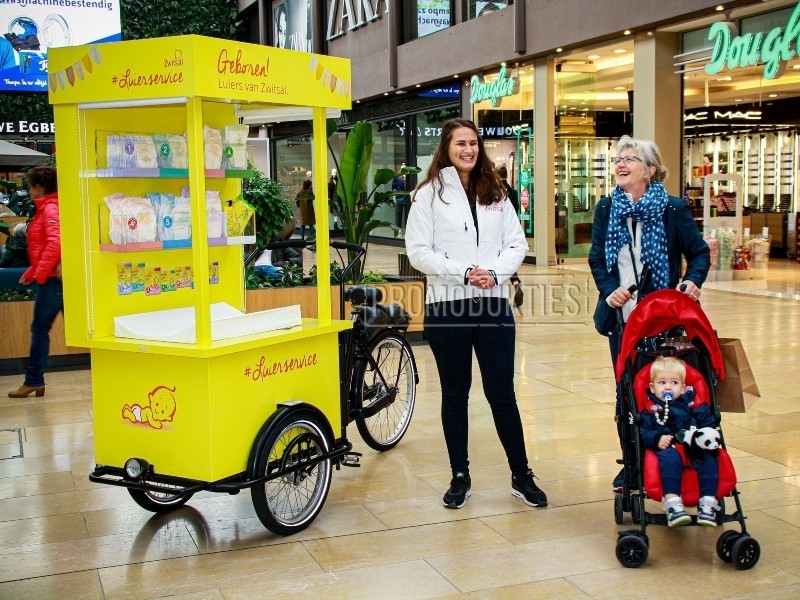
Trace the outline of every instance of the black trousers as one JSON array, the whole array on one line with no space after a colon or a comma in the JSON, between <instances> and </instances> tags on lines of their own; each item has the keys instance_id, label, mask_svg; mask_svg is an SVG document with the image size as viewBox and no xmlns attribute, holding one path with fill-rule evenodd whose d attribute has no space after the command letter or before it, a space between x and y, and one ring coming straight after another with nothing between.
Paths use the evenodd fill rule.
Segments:
<instances>
[{"instance_id":1,"label":"black trousers","mask_svg":"<svg viewBox=\"0 0 800 600\"><path fill-rule=\"evenodd\" d=\"M489 404L497 433L506 453L511 473L525 473L528 467L522 424L514 390L515 324L507 298L481 298L426 304L424 323L425 334L435 358L442 390L441 419L452 472L468 472L468 401L471 384L473 348L481 373L484 392Z\"/></svg>"}]
</instances>

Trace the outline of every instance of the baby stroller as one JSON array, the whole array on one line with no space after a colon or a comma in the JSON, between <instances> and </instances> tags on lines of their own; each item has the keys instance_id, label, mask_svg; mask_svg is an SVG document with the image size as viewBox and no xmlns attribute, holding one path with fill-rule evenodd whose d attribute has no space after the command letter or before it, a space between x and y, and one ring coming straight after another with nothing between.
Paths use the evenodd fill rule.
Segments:
<instances>
[{"instance_id":1,"label":"baby stroller","mask_svg":"<svg viewBox=\"0 0 800 600\"><path fill-rule=\"evenodd\" d=\"M696 388L696 401L708 402L717 423L721 423L714 393L715 383L725 377L724 365L716 333L698 303L676 290L661 290L648 294L632 312L622 332L619 355L615 367L616 376L622 387L623 398L628 414L619 416L627 421L628 426L623 427L623 444L633 444L637 462L633 482L626 482L621 493L615 493L614 511L616 524L622 524L625 512L630 512L633 523L641 528L617 532L616 556L622 565L629 568L641 567L647 560L649 544L646 529L648 525L667 525L666 515L662 513L646 513L644 499L661 500L663 495L656 452L643 448L640 435L640 413L646 406L651 364L659 356L674 356L686 362L686 384ZM720 509L717 513L717 524L738 521L741 531L724 530L716 543L716 551L721 560L734 564L737 569L751 569L760 558L760 545L746 532L745 521L736 486L736 475L721 432L718 458L719 482L717 493ZM699 499L698 476L680 447L678 451L684 454L684 468L681 480L683 502L687 506L696 506ZM724 500L732 496L736 511L726 514ZM691 525L698 525L696 516L692 515Z\"/></svg>"}]
</instances>

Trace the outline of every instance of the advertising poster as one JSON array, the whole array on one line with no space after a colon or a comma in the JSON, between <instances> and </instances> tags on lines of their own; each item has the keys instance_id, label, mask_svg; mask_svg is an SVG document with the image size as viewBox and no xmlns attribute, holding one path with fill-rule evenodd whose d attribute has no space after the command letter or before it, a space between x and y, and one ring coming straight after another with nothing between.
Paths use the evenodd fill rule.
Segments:
<instances>
[{"instance_id":1,"label":"advertising poster","mask_svg":"<svg viewBox=\"0 0 800 600\"><path fill-rule=\"evenodd\" d=\"M417 25L418 29L417 33L418 37L423 37L435 32L448 28L450 25L450 0L418 0L417 5L418 21Z\"/></svg>"},{"instance_id":2,"label":"advertising poster","mask_svg":"<svg viewBox=\"0 0 800 600\"><path fill-rule=\"evenodd\" d=\"M484 2L478 1L474 2L474 17L479 17L489 13L494 12L506 7L508 4L508 0L496 0L494 1Z\"/></svg>"},{"instance_id":3,"label":"advertising poster","mask_svg":"<svg viewBox=\"0 0 800 600\"><path fill-rule=\"evenodd\" d=\"M47 50L51 48L121 40L121 33L119 4L115 1L96 0L81 2L32 2L28 0L0 0L0 91L27 92L44 92L48 90Z\"/></svg>"},{"instance_id":4,"label":"advertising poster","mask_svg":"<svg viewBox=\"0 0 800 600\"><path fill-rule=\"evenodd\" d=\"M273 45L277 47L308 52L313 52L312 33L311 0L286 0L273 6L274 25Z\"/></svg>"}]
</instances>

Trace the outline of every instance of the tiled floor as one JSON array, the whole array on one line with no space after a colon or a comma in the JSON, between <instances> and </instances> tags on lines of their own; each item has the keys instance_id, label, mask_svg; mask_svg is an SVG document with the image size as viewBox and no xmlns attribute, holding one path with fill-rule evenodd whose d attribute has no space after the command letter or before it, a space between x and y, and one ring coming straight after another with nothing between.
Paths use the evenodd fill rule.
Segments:
<instances>
[{"instance_id":1,"label":"tiled floor","mask_svg":"<svg viewBox=\"0 0 800 600\"><path fill-rule=\"evenodd\" d=\"M365 446L353 426L349 434L363 456L361 468L334 471L329 498L314 524L290 539L273 536L260 525L246 491L236 496L203 493L175 513L155 516L137 507L124 489L89 483L87 475L93 468L90 372L49 373L46 397L11 401L4 393L21 383L21 376L0 377L0 429L23 428L25 458L0 460L0 598L52 599L147 598L221 599L238 598L608 598L652 596L654 591L696 598L800 598L800 372L800 268L792 261L771 261L768 279L758 282L719 282L705 286L702 304L721 336L742 338L762 395L747 414L724 414L723 430L737 470L747 529L761 545L761 559L752 571L738 571L716 557L715 546L720 529L648 527L650 557L641 569L624 569L614 557L618 529L632 527L629 516L621 527L615 524L609 484L618 467L613 417L613 382L605 340L594 332L590 319L595 293L584 263L547 268L524 265L521 271L526 287L526 303L519 315L516 386L532 466L551 502L547 509L532 509L510 495L509 475L475 369L470 436L473 495L462 510L446 510L440 503L450 475L439 422L439 394L432 356L424 343L414 347L421 375L415 414L408 434L394 450L379 455ZM369 265L394 271L396 250L372 245ZM0 456L10 456L17 437L0 432Z\"/></svg>"}]
</instances>

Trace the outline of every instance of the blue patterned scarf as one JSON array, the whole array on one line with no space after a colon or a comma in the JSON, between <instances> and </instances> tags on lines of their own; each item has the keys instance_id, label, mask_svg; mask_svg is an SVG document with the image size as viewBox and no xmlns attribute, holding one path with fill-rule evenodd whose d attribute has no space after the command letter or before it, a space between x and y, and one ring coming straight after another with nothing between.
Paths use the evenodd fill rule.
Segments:
<instances>
[{"instance_id":1,"label":"blue patterned scarf","mask_svg":"<svg viewBox=\"0 0 800 600\"><path fill-rule=\"evenodd\" d=\"M662 217L668 201L668 196L661 182L654 182L648 187L645 194L634 204L619 186L615 187L611 195L612 204L605 246L606 268L610 272L617 261L620 250L625 246L632 243L630 231L627 225L627 219L632 217L635 221L643 223L641 261L651 272L655 289L664 289L668 287L669 271L666 236Z\"/></svg>"}]
</instances>

